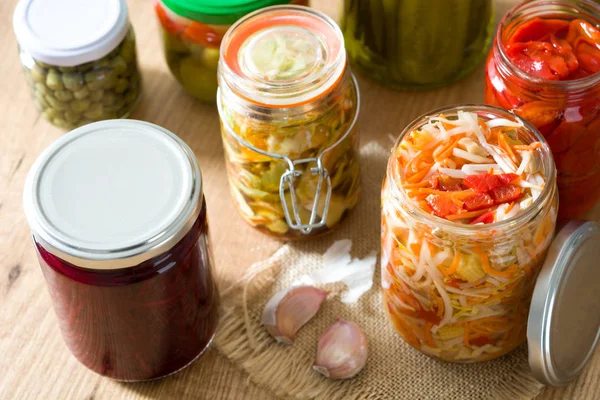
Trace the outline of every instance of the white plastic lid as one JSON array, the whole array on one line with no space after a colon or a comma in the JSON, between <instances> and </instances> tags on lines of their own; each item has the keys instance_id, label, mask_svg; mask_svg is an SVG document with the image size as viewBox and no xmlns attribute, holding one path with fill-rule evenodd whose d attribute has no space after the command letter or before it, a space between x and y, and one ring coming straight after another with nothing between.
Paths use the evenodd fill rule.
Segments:
<instances>
[{"instance_id":1,"label":"white plastic lid","mask_svg":"<svg viewBox=\"0 0 600 400\"><path fill-rule=\"evenodd\" d=\"M135 265L173 246L189 229L198 215L201 190L201 176L195 157L187 145L172 133L158 126L146 122L130 120L110 120L86 125L63 136L46 149L35 162L28 175L24 190L24 208L30 226L36 238L60 252L59 257L78 259L77 266L84 260L85 267L98 268L116 268ZM90 264L93 260L110 262Z\"/></svg>"},{"instance_id":2,"label":"white plastic lid","mask_svg":"<svg viewBox=\"0 0 600 400\"><path fill-rule=\"evenodd\" d=\"M15 9L13 20L13 25L17 40L22 49L28 53L35 59L51 65L67 67L74 66L100 59L114 50L124 38L128 30L128 13L126 0L20 0Z\"/></svg>"}]
</instances>

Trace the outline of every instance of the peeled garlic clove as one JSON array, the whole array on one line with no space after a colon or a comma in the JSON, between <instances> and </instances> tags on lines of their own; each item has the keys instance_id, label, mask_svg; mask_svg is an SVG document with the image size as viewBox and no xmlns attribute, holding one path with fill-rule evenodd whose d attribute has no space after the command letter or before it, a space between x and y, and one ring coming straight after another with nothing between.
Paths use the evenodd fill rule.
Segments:
<instances>
[{"instance_id":1,"label":"peeled garlic clove","mask_svg":"<svg viewBox=\"0 0 600 400\"><path fill-rule=\"evenodd\" d=\"M359 326L355 323L338 318L338 320L333 324L319 338L316 360L312 368L326 377L334 379L345 379L353 377L361 371L366 364L368 353L367 338Z\"/></svg>"},{"instance_id":2,"label":"peeled garlic clove","mask_svg":"<svg viewBox=\"0 0 600 400\"><path fill-rule=\"evenodd\" d=\"M315 316L328 294L329 293L311 286L298 286L285 289L275 294L266 305L262 317L262 322L271 336L272 336L278 341L287 344L291 344L295 336L302 326Z\"/></svg>"}]
</instances>

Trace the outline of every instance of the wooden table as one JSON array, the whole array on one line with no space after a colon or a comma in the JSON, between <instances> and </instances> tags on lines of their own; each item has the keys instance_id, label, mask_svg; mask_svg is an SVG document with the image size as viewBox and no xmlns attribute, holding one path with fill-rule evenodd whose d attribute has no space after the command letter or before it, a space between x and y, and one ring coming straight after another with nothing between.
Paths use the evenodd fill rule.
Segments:
<instances>
[{"instance_id":1,"label":"wooden table","mask_svg":"<svg viewBox=\"0 0 600 400\"><path fill-rule=\"evenodd\" d=\"M30 98L17 57L17 46L12 29L12 13L17 0L1 0L0 5L0 185L0 399L138 399L143 398L256 399L267 400L275 397L267 390L253 385L246 376L215 349L211 349L195 364L175 376L149 383L123 384L99 376L80 365L70 353L63 342L31 241L22 206L22 189L27 172L40 152L63 133L40 117ZM182 91L169 73L162 53L157 26L149 0L129 0L131 19L137 33L139 54L144 84L143 100L130 118L146 120L163 126L182 137L195 152L203 173L220 285L226 285L242 273L252 262L268 257L280 244L256 232L243 223L236 213L228 192L216 109L193 100ZM361 142L377 140L386 146L390 145L388 134L397 135L402 127L419 114L446 104L483 102L483 67L470 77L447 88L431 92L410 94L391 91L359 78L363 98ZM582 376L565 389L544 389L539 399L597 399L600 392L600 356L598 351L592 363ZM339 15L340 0L313 0L314 6L334 15ZM498 0L500 14L515 0ZM598 206L595 215L600 215Z\"/></svg>"}]
</instances>

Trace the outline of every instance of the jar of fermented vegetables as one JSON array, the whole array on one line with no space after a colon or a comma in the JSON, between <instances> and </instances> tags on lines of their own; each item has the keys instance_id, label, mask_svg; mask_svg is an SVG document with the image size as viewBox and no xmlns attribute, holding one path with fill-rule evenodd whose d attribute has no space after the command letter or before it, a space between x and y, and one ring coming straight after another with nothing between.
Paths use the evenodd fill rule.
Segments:
<instances>
[{"instance_id":1,"label":"jar of fermented vegetables","mask_svg":"<svg viewBox=\"0 0 600 400\"><path fill-rule=\"evenodd\" d=\"M512 110L530 122L545 136L553 153L558 172L557 181L560 199L559 219L565 220L584 217L597 203L600 198L600 105L600 5L586 0L529 1L518 5L507 13L502 20L487 62L485 98L486 103Z\"/></svg>"},{"instance_id":2,"label":"jar of fermented vegetables","mask_svg":"<svg viewBox=\"0 0 600 400\"><path fill-rule=\"evenodd\" d=\"M431 356L454 362L477 362L499 357L525 341L529 308L535 283L553 237L558 208L555 168L550 150L540 133L524 120L499 108L487 106L459 106L436 110L412 122L400 135L392 151L382 192L382 284L385 309L394 326L408 344Z\"/></svg>"},{"instance_id":3,"label":"jar of fermented vegetables","mask_svg":"<svg viewBox=\"0 0 600 400\"><path fill-rule=\"evenodd\" d=\"M217 71L219 56L219 49L223 36L232 24L243 16L251 12L267 6L290 3L294 4L307 5L309 0L155 0L155 11L161 26L164 49L168 66L174 76L187 92L201 101L214 104L217 90Z\"/></svg>"},{"instance_id":4,"label":"jar of fermented vegetables","mask_svg":"<svg viewBox=\"0 0 600 400\"><path fill-rule=\"evenodd\" d=\"M344 11L342 26L349 57L354 65L359 71L385 85L402 90L421 90L447 85L469 74L485 56L493 34L494 18L493 0L344 0Z\"/></svg>"},{"instance_id":5,"label":"jar of fermented vegetables","mask_svg":"<svg viewBox=\"0 0 600 400\"><path fill-rule=\"evenodd\" d=\"M20 0L15 10L13 24L19 46L20 60L35 103L46 120L61 128L70 129L95 121L127 117L138 102L140 95L141 83L137 65L134 32L128 20L128 12L125 0L63 0L59 1L29 0Z\"/></svg>"},{"instance_id":6,"label":"jar of fermented vegetables","mask_svg":"<svg viewBox=\"0 0 600 400\"><path fill-rule=\"evenodd\" d=\"M210 344L217 327L219 298L212 271L212 257L208 236L207 214L200 171L192 150L174 134L158 126L140 121L120 120L98 122L81 127L61 137L41 154L29 171L24 190L24 210L33 235L33 242L66 346L82 364L97 373L120 381L139 381L155 379L177 372L198 358Z\"/></svg>"},{"instance_id":7,"label":"jar of fermented vegetables","mask_svg":"<svg viewBox=\"0 0 600 400\"><path fill-rule=\"evenodd\" d=\"M357 123L359 108L358 87L347 65L342 34L337 25L322 13L301 6L277 6L261 10L247 16L234 25L225 35L221 49L218 103L230 189L237 209L246 222L264 232L285 239L299 238L319 234L335 226L357 202L360 188Z\"/></svg>"}]
</instances>

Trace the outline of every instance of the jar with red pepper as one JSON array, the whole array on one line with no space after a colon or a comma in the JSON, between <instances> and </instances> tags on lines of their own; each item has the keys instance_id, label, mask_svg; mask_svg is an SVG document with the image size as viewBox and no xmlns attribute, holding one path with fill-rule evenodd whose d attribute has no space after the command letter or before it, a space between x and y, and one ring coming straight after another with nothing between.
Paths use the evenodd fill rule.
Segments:
<instances>
[{"instance_id":1,"label":"jar with red pepper","mask_svg":"<svg viewBox=\"0 0 600 400\"><path fill-rule=\"evenodd\" d=\"M274 5L287 4L308 5L308 0L156 0L154 8L161 26L165 53L169 68L178 81L188 93L200 100L207 103L215 104L217 88L217 72L220 43L225 33L232 24L245 15L261 8Z\"/></svg>"},{"instance_id":2,"label":"jar with red pepper","mask_svg":"<svg viewBox=\"0 0 600 400\"><path fill-rule=\"evenodd\" d=\"M563 220L581 218L594 207L600 197L600 105L600 5L588 0L535 0L521 3L509 11L503 18L499 26L497 36L487 60L485 98L486 103L512 110L530 122L544 135L552 150L558 171L557 181L560 201L559 218Z\"/></svg>"}]
</instances>

